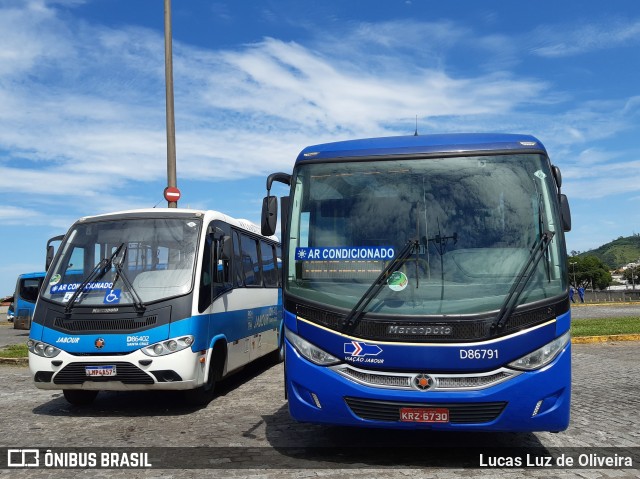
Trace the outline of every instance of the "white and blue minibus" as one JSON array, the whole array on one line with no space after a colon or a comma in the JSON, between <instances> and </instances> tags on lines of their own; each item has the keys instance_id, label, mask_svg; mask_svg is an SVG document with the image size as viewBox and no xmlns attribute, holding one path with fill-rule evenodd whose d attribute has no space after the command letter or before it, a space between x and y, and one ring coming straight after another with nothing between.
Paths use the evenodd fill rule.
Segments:
<instances>
[{"instance_id":1,"label":"white and blue minibus","mask_svg":"<svg viewBox=\"0 0 640 479\"><path fill-rule=\"evenodd\" d=\"M280 247L276 237L260 235L259 227L246 220L235 219L219 212L179 209L148 209L127 211L82 218L72 226L62 241L47 273L34 316L28 343L30 368L37 388L62 390L67 401L78 405L91 403L100 390L183 390L188 403L203 405L213 398L216 382L258 358L269 355L277 360L282 354L282 316L279 263Z\"/></svg>"}]
</instances>

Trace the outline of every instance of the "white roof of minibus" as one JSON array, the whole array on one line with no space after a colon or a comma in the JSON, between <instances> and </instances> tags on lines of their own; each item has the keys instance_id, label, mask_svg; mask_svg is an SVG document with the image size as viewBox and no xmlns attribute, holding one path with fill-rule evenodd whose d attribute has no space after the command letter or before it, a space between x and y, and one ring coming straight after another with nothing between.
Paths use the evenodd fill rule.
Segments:
<instances>
[{"instance_id":1,"label":"white roof of minibus","mask_svg":"<svg viewBox=\"0 0 640 479\"><path fill-rule=\"evenodd\" d=\"M149 214L174 215L185 214L200 215L204 217L205 221L210 221L214 219L218 219L230 224L252 232L256 234L261 235L260 227L256 224L247 219L235 218L215 210L204 210L176 208L148 208L142 209L125 210L100 214L98 215L86 216L79 219L80 222L89 220L106 219L112 216L134 216L140 214ZM270 236L269 238L275 241L280 241L276 236Z\"/></svg>"}]
</instances>

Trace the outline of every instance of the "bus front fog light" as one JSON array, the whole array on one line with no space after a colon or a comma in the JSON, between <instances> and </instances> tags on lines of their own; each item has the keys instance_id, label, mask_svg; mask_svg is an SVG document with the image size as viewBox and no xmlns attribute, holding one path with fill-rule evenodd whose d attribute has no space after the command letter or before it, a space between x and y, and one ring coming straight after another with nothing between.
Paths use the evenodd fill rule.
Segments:
<instances>
[{"instance_id":1,"label":"bus front fog light","mask_svg":"<svg viewBox=\"0 0 640 479\"><path fill-rule=\"evenodd\" d=\"M538 413L543 402L544 401L540 400L536 403L536 405L532 414L532 417L536 416Z\"/></svg>"}]
</instances>

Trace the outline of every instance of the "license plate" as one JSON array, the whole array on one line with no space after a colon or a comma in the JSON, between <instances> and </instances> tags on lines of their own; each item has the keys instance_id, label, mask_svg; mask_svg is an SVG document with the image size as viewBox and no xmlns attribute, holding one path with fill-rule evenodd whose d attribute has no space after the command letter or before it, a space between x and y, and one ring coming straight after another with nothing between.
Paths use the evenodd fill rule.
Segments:
<instances>
[{"instance_id":1,"label":"license plate","mask_svg":"<svg viewBox=\"0 0 640 479\"><path fill-rule=\"evenodd\" d=\"M107 366L86 366L85 368L86 376L93 377L103 377L116 376L116 365L109 365Z\"/></svg>"},{"instance_id":2,"label":"license plate","mask_svg":"<svg viewBox=\"0 0 640 479\"><path fill-rule=\"evenodd\" d=\"M445 408L400 408L400 421L403 422L432 423L449 423L449 410Z\"/></svg>"}]
</instances>

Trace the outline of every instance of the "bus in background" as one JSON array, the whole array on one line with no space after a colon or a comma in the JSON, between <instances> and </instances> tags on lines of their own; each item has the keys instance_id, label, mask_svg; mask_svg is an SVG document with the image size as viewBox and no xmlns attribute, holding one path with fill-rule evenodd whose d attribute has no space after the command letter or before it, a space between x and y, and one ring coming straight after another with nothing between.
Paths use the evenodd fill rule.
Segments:
<instances>
[{"instance_id":1,"label":"bus in background","mask_svg":"<svg viewBox=\"0 0 640 479\"><path fill-rule=\"evenodd\" d=\"M219 212L179 209L151 209L129 211L82 218L70 228L51 263L34 317L29 340L29 364L36 388L61 389L69 403L81 405L92 402L100 390L183 390L189 403L203 405L213 399L215 382L258 358L270 354L276 359L281 357L281 335L282 312L278 265L280 246L276 237L260 235L259 227L245 220L234 219Z\"/></svg>"},{"instance_id":2,"label":"bus in background","mask_svg":"<svg viewBox=\"0 0 640 479\"><path fill-rule=\"evenodd\" d=\"M289 196L282 199L283 287L285 350L285 384L291 416L301 422L391 428L481 431L561 431L568 427L571 389L570 314L564 232L571 228L568 200L561 192L561 171L551 164L544 145L532 136L497 134L455 134L365 139L310 146L299 154L292 173L273 173L267 180L267 196L263 202L262 234L273 234L277 219L278 199L270 194L274 180L289 185Z\"/></svg>"},{"instance_id":3,"label":"bus in background","mask_svg":"<svg viewBox=\"0 0 640 479\"><path fill-rule=\"evenodd\" d=\"M14 299L10 306L7 317L9 321L14 323L14 329L30 329L38 296L45 276L55 251L54 243L60 242L64 236L62 235L50 238L47 242L47 258L45 272L38 272L22 274L18 278L14 295Z\"/></svg>"},{"instance_id":4,"label":"bus in background","mask_svg":"<svg viewBox=\"0 0 640 479\"><path fill-rule=\"evenodd\" d=\"M34 272L20 275L17 279L13 302L13 319L14 329L21 329L26 330L30 329L39 292L44 280L46 272Z\"/></svg>"}]
</instances>

